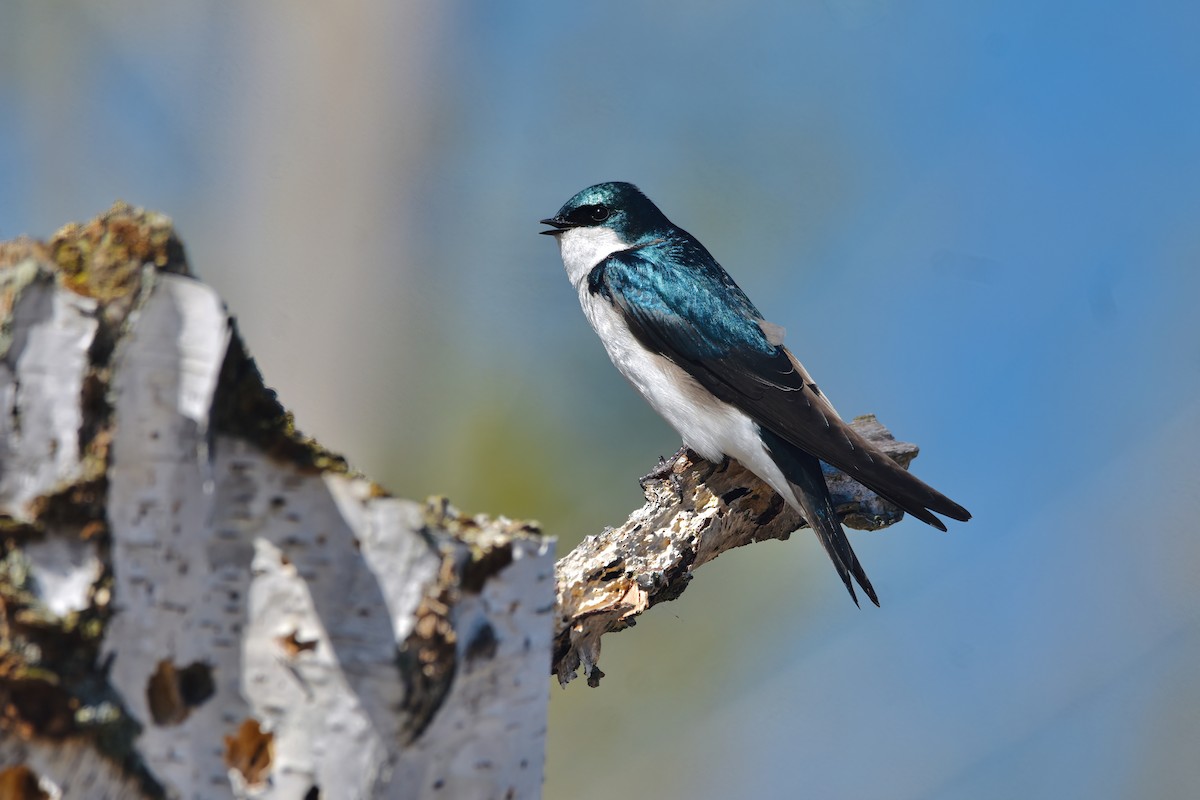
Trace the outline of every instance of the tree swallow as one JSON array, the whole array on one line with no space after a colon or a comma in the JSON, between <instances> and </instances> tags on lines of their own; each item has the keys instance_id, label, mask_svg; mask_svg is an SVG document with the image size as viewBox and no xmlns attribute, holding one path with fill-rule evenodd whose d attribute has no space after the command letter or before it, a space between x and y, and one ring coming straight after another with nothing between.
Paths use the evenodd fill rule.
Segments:
<instances>
[{"instance_id":1,"label":"tree swallow","mask_svg":"<svg viewBox=\"0 0 1200 800\"><path fill-rule=\"evenodd\" d=\"M586 316L616 367L697 454L716 463L730 456L760 478L804 517L819 539L857 605L852 576L875 605L878 597L849 543L831 500L820 462L838 468L916 518L945 531L945 525L933 512L961 521L971 519L968 511L906 471L844 423L807 371L783 343L783 328L769 323L698 239L673 224L635 185L622 182L599 183L576 194L552 217L540 221L552 228L540 232L556 238L564 265Z\"/></svg>"}]
</instances>

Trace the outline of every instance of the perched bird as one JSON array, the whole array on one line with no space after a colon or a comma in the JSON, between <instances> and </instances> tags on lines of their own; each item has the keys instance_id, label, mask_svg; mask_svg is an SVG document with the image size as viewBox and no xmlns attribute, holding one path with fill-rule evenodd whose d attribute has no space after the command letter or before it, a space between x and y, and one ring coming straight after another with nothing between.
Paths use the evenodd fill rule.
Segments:
<instances>
[{"instance_id":1,"label":"perched bird","mask_svg":"<svg viewBox=\"0 0 1200 800\"><path fill-rule=\"evenodd\" d=\"M616 367L698 455L715 462L731 456L765 482L804 517L819 539L857 605L852 577L877 606L877 595L851 547L834 509L820 462L835 466L916 518L944 531L946 526L933 512L961 521L971 519L968 511L899 466L844 423L796 357L782 343L783 329L767 321L699 240L675 225L633 184L621 182L600 183L575 194L554 216L540 221L551 228L540 232L556 238L564 265L586 316Z\"/></svg>"}]
</instances>

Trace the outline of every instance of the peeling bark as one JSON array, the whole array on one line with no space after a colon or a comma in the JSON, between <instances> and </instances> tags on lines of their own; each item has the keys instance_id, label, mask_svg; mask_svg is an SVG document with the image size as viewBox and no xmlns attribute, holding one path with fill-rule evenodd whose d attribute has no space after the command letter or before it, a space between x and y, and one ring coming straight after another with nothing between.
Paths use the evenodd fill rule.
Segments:
<instances>
[{"instance_id":1,"label":"peeling bark","mask_svg":"<svg viewBox=\"0 0 1200 800\"><path fill-rule=\"evenodd\" d=\"M680 597L696 569L728 550L766 539L785 539L807 523L771 489L733 460L714 465L688 450L681 450L642 481L647 504L632 513L624 524L588 538L558 562L555 635L552 671L563 685L577 677L580 669L594 688L604 674L598 667L601 636L633 625L638 616L656 604ZM862 530L878 530L901 519L901 511L843 473L825 467L835 506L846 526ZM873 415L854 419L853 428L906 468L919 451L915 445L897 441Z\"/></svg>"},{"instance_id":2,"label":"peeling bark","mask_svg":"<svg viewBox=\"0 0 1200 800\"><path fill-rule=\"evenodd\" d=\"M553 595L552 542L527 523L462 516L442 500L423 504L397 499L347 468L345 460L299 434L243 347L231 318L214 292L188 275L182 247L165 217L120 205L85 226L69 226L44 243L25 239L0 245L0 763L0 784L20 796L79 797L537 797L541 785Z\"/></svg>"}]
</instances>

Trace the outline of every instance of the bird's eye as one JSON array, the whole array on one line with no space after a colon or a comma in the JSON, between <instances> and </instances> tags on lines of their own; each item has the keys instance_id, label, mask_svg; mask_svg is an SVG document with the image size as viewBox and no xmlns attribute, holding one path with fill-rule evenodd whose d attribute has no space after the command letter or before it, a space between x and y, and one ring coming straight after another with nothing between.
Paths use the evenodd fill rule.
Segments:
<instances>
[{"instance_id":1,"label":"bird's eye","mask_svg":"<svg viewBox=\"0 0 1200 800\"><path fill-rule=\"evenodd\" d=\"M586 227L603 223L611 217L611 210L603 204L584 204L576 207L566 215L567 220L576 226Z\"/></svg>"}]
</instances>

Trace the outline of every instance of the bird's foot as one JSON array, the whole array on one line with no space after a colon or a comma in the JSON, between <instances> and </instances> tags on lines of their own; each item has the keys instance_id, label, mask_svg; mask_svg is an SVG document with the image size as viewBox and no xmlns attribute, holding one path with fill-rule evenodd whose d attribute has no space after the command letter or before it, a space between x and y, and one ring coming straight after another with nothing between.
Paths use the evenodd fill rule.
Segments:
<instances>
[{"instance_id":1,"label":"bird's foot","mask_svg":"<svg viewBox=\"0 0 1200 800\"><path fill-rule=\"evenodd\" d=\"M683 483L683 477L674 470L674 465L681 457L685 457L688 451L685 444L669 459L659 456L658 463L654 469L639 479L639 486L645 491L649 483L667 480L669 482L677 500L682 501L684 496Z\"/></svg>"},{"instance_id":2,"label":"bird's foot","mask_svg":"<svg viewBox=\"0 0 1200 800\"><path fill-rule=\"evenodd\" d=\"M674 476L672 468L674 461L667 461L664 457L660 455L656 467L649 472L638 479L639 484L644 491L647 487L648 483L665 480Z\"/></svg>"}]
</instances>

